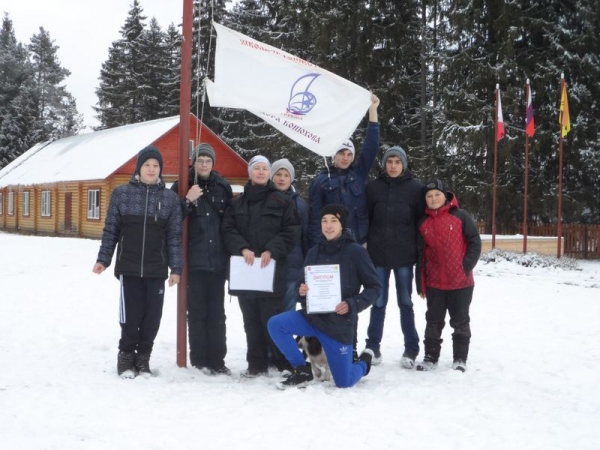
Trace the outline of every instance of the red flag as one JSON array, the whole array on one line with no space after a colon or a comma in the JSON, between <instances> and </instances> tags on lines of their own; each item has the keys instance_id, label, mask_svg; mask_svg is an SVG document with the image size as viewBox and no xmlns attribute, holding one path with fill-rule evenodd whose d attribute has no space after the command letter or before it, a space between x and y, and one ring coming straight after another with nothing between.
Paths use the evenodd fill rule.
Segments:
<instances>
[{"instance_id":1,"label":"red flag","mask_svg":"<svg viewBox=\"0 0 600 450\"><path fill-rule=\"evenodd\" d=\"M498 84L496 89L497 95L497 112L496 135L496 141L500 141L505 135L503 118L500 93L499 85Z\"/></svg>"},{"instance_id":2,"label":"red flag","mask_svg":"<svg viewBox=\"0 0 600 450\"><path fill-rule=\"evenodd\" d=\"M532 105L531 92L529 81L527 79L526 92L527 105L526 110L526 133L529 137L533 137L535 128L534 123L533 109Z\"/></svg>"}]
</instances>

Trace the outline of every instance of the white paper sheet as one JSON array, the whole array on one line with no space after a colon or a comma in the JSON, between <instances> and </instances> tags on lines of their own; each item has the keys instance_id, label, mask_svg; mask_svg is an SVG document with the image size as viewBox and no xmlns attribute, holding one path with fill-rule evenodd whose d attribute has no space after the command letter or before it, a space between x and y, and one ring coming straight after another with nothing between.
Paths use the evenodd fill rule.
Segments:
<instances>
[{"instance_id":1,"label":"white paper sheet","mask_svg":"<svg viewBox=\"0 0 600 450\"><path fill-rule=\"evenodd\" d=\"M260 257L256 257L252 266L246 264L243 256L232 256L230 260L230 273L229 288L232 290L247 290L254 291L273 292L274 288L274 276L276 261L271 259L269 263L265 268L261 268L261 261Z\"/></svg>"},{"instance_id":2,"label":"white paper sheet","mask_svg":"<svg viewBox=\"0 0 600 450\"><path fill-rule=\"evenodd\" d=\"M339 265L318 265L305 267L305 277L306 283L309 289L307 295L307 311L309 314L318 313L327 313L334 312L337 304L341 302L341 295L340 272Z\"/></svg>"}]
</instances>

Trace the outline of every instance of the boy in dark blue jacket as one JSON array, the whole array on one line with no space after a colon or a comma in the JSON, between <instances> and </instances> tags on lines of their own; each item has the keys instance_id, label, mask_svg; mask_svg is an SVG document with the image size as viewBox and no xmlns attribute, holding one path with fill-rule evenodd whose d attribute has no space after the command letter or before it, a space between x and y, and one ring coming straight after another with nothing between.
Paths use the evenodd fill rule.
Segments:
<instances>
[{"instance_id":1,"label":"boy in dark blue jacket","mask_svg":"<svg viewBox=\"0 0 600 450\"><path fill-rule=\"evenodd\" d=\"M163 166L162 156L156 147L148 146L139 152L135 172L128 184L117 187L112 194L105 222L101 245L93 272L99 274L109 267L116 247L118 256L115 265L115 276L120 279L121 286L120 311L121 336L119 347L117 370L122 378L134 378L138 372L146 377L151 375L149 363L154 341L160 326L164 297L164 284L170 266L169 287L178 284L182 272L181 211L177 195L166 188L160 177Z\"/></svg>"},{"instance_id":2,"label":"boy in dark blue jacket","mask_svg":"<svg viewBox=\"0 0 600 450\"><path fill-rule=\"evenodd\" d=\"M271 318L268 324L268 329L272 339L293 367L292 375L276 386L281 389L293 386L302 386L314 379L311 367L307 364L297 346L293 335L318 337L326 355L336 387L351 387L370 371L373 350L366 349L357 362L353 364L352 345L358 313L372 305L381 292L381 285L374 267L365 249L356 242L352 233L344 229L347 223L348 211L343 205L332 204L322 208L321 215L322 237L317 245L310 249L305 261L305 266L314 265L339 265L340 274L341 300L332 313L308 314L304 301L302 311L285 312ZM305 297L308 291L307 284L300 284L299 295Z\"/></svg>"}]
</instances>

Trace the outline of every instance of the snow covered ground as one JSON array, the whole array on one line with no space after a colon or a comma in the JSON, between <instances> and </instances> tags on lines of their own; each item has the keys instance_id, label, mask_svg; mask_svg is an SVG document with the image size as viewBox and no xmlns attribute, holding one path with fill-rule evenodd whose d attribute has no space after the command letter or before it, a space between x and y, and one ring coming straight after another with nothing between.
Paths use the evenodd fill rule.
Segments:
<instances>
[{"instance_id":1,"label":"snow covered ground","mask_svg":"<svg viewBox=\"0 0 600 450\"><path fill-rule=\"evenodd\" d=\"M275 390L276 377L240 381L238 373L245 368L245 339L237 299L226 298L229 352L226 363L234 372L234 377L213 377L175 365L176 289L168 289L162 324L151 363L158 375L150 379L121 380L115 373L118 335L118 285L110 270L98 277L91 272L100 242L92 240L22 236L0 233L0 449L310 449L579 449L600 449L600 262L581 262L579 272L553 268L523 267L512 262L478 263L472 315L472 343L467 373L451 370L451 328L446 326L439 370L425 373L400 369L398 362L402 351L397 307L391 299L382 349L384 361L352 389L338 389L327 383L283 391ZM425 302L413 295L419 333L424 331ZM359 337L362 349L368 322L368 312L361 314Z\"/></svg>"}]
</instances>

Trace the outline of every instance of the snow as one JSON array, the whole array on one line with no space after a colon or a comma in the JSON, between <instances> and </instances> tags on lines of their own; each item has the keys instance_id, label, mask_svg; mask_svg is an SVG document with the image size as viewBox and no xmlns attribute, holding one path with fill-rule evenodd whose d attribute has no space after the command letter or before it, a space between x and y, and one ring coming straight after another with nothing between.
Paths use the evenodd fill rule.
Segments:
<instances>
[{"instance_id":1,"label":"snow","mask_svg":"<svg viewBox=\"0 0 600 450\"><path fill-rule=\"evenodd\" d=\"M402 350L396 301L391 297L382 350L384 361L352 389L337 389L331 383L314 384L305 389L276 390L277 376L243 381L238 376L245 367L245 338L237 300L226 297L229 353L226 360L235 376L216 377L176 366L176 288L167 288L163 319L151 363L158 375L149 379L121 380L115 372L118 337L118 284L110 270L99 276L90 272L100 244L95 240L25 236L0 233L2 288L0 304L0 447L8 449L199 449L273 449L284 448L363 449L595 449L600 438L600 389L597 377L600 370L600 262L579 262L580 270L526 267L505 260L493 263L480 262L475 271L476 285L472 311L472 343L467 373L451 370L451 327L445 329L440 366L433 372L409 371L398 367ZM413 294L418 331L424 331L425 302ZM368 323L368 312L360 315L359 340L362 349Z\"/></svg>"},{"instance_id":2,"label":"snow","mask_svg":"<svg viewBox=\"0 0 600 450\"><path fill-rule=\"evenodd\" d=\"M179 116L144 122L61 139L48 144L42 143L36 145L10 163L0 171L0 187L72 181L95 180L103 180L135 156L143 148L152 143L179 124Z\"/></svg>"}]
</instances>

